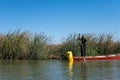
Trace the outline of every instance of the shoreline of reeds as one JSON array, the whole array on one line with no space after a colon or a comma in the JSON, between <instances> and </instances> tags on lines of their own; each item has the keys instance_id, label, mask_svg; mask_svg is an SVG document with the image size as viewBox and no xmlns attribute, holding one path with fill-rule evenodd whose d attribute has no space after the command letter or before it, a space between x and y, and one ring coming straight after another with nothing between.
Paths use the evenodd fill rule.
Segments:
<instances>
[{"instance_id":1,"label":"shoreline of reeds","mask_svg":"<svg viewBox=\"0 0 120 80\"><path fill-rule=\"evenodd\" d=\"M51 59L66 59L66 52L70 50L72 51L74 56L80 56L80 41L76 38L78 38L78 34L71 34L67 37L65 39L61 44L50 44L48 43L52 40L43 33L36 34L32 34L28 32L21 32L18 30L19 31L9 32L6 34L0 34L0 59L19 59L34 60ZM120 44L119 40L117 40L115 41L112 34L96 34L98 35L92 34L86 34L84 35L87 39L87 43L86 48L87 56L107 55L120 53Z\"/></svg>"}]
</instances>

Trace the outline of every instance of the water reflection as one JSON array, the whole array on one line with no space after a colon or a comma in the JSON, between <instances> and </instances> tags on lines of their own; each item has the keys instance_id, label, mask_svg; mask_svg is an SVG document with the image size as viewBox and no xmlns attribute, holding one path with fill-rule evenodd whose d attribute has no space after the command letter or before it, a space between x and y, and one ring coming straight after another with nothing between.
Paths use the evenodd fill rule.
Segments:
<instances>
[{"instance_id":1,"label":"water reflection","mask_svg":"<svg viewBox=\"0 0 120 80\"><path fill-rule=\"evenodd\" d=\"M67 61L53 60L47 60L43 61L37 60L0 60L0 80L119 80L120 76L120 61L94 61L83 63L79 62L69 63Z\"/></svg>"},{"instance_id":2,"label":"water reflection","mask_svg":"<svg viewBox=\"0 0 120 80\"><path fill-rule=\"evenodd\" d=\"M74 62L74 64L69 62L68 65L69 79L70 80L87 80L88 78L88 73L87 70L88 72L87 67L87 63L85 62Z\"/></svg>"},{"instance_id":3,"label":"water reflection","mask_svg":"<svg viewBox=\"0 0 120 80\"><path fill-rule=\"evenodd\" d=\"M0 74L1 72L0 76L3 78L0 78L0 80L9 80L7 79L12 80L17 80L15 79L19 80L22 80L31 79L31 78L35 80L37 80L35 79L39 76L33 75L35 76L31 76L34 74L38 74L39 70L38 72L38 68L39 66L38 61L24 60L19 61L21 60L1 60L0 63L1 67L0 65Z\"/></svg>"},{"instance_id":4,"label":"water reflection","mask_svg":"<svg viewBox=\"0 0 120 80\"><path fill-rule=\"evenodd\" d=\"M72 80L73 72L73 62L68 62L68 67L69 71L68 69L69 75L70 80Z\"/></svg>"},{"instance_id":5,"label":"water reflection","mask_svg":"<svg viewBox=\"0 0 120 80\"><path fill-rule=\"evenodd\" d=\"M82 80L87 80L87 69L86 62L82 62L81 65L80 72L81 70L80 74L82 78Z\"/></svg>"}]
</instances>

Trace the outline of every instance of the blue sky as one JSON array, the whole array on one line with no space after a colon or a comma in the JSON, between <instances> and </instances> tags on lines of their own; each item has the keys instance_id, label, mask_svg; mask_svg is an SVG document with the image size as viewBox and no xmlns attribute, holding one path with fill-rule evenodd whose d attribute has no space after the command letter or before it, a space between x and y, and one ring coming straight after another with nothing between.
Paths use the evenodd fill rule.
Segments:
<instances>
[{"instance_id":1,"label":"blue sky","mask_svg":"<svg viewBox=\"0 0 120 80\"><path fill-rule=\"evenodd\" d=\"M22 30L20 31L28 31L32 33L38 33L43 32L47 35L52 37L54 39L55 43L59 43L62 39L64 37L65 37L70 34L75 33L96 33L94 34L101 33L117 33L118 37L120 33L120 0L0 0L0 33L6 33L10 31L14 31L20 29Z\"/></svg>"}]
</instances>

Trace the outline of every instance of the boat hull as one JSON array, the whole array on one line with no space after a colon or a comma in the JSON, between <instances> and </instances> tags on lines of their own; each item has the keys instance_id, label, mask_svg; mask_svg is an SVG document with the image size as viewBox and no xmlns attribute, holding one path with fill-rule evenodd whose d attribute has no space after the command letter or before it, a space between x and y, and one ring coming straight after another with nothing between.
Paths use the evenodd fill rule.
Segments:
<instances>
[{"instance_id":1,"label":"boat hull","mask_svg":"<svg viewBox=\"0 0 120 80\"><path fill-rule=\"evenodd\" d=\"M91 57L93 56L81 57L74 57L74 60L77 61L92 60L120 60L120 55L112 55L114 56L110 55L112 56L97 56Z\"/></svg>"}]
</instances>

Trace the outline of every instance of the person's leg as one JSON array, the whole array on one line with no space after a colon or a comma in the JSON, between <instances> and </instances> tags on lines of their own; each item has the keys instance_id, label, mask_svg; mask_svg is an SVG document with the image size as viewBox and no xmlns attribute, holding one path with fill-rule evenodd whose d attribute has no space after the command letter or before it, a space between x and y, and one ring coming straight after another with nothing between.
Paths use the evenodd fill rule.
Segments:
<instances>
[{"instance_id":1,"label":"person's leg","mask_svg":"<svg viewBox=\"0 0 120 80\"><path fill-rule=\"evenodd\" d=\"M80 46L81 50L81 57L83 57L83 49L82 45Z\"/></svg>"},{"instance_id":2,"label":"person's leg","mask_svg":"<svg viewBox=\"0 0 120 80\"><path fill-rule=\"evenodd\" d=\"M84 43L83 48L83 54L85 58L86 55L86 45Z\"/></svg>"}]
</instances>

